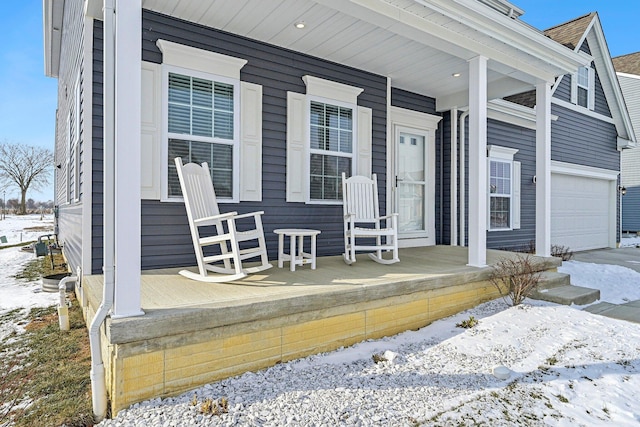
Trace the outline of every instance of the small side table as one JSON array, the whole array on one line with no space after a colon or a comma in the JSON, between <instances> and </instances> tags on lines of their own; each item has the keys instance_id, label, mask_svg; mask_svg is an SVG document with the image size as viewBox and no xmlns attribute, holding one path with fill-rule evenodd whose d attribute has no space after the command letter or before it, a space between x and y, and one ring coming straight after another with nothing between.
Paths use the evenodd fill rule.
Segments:
<instances>
[{"instance_id":1,"label":"small side table","mask_svg":"<svg viewBox=\"0 0 640 427\"><path fill-rule=\"evenodd\" d=\"M284 261L290 261L290 271L295 271L295 266L311 263L311 269L316 269L316 236L322 232L320 230L306 229L275 229L274 233L278 234L278 267L282 269ZM303 251L303 238L308 235L311 239L310 246L311 253L307 253ZM284 254L284 236L290 237L290 254Z\"/></svg>"}]
</instances>

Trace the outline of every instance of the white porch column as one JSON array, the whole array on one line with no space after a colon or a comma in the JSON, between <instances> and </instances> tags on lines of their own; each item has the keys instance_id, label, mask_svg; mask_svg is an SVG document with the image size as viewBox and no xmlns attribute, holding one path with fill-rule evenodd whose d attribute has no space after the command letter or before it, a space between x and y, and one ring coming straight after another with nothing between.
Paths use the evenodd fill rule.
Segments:
<instances>
[{"instance_id":1,"label":"white porch column","mask_svg":"<svg viewBox=\"0 0 640 427\"><path fill-rule=\"evenodd\" d=\"M551 133L551 84L547 82L536 84L536 235L535 239L536 243L536 255L547 257L551 255Z\"/></svg>"},{"instance_id":2,"label":"white porch column","mask_svg":"<svg viewBox=\"0 0 640 427\"><path fill-rule=\"evenodd\" d=\"M487 126L487 58L479 56L469 60L469 207L468 266L482 267L486 265L487 200L487 169L486 162Z\"/></svg>"},{"instance_id":3,"label":"white porch column","mask_svg":"<svg viewBox=\"0 0 640 427\"><path fill-rule=\"evenodd\" d=\"M144 314L141 309L141 287L140 283L141 261L141 195L140 191L141 139L141 35L142 9L141 0L116 0L115 10L116 14L115 61L115 251L115 291L112 317L126 317Z\"/></svg>"}]
</instances>

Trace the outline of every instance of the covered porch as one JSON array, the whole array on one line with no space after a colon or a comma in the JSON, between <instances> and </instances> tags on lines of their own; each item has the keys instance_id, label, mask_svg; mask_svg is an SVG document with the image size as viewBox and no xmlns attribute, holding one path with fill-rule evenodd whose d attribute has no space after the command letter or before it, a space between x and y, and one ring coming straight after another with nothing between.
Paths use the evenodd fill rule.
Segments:
<instances>
[{"instance_id":1,"label":"covered porch","mask_svg":"<svg viewBox=\"0 0 640 427\"><path fill-rule=\"evenodd\" d=\"M456 313L498 296L497 290L488 281L492 265L502 258L516 256L510 252L487 250L488 267L480 268L468 266L468 249L463 247L433 246L400 250L400 263L386 266L374 263L364 254L358 255L358 261L351 266L346 266L340 256L319 258L316 271L304 266L292 272L287 268L274 268L232 283L208 284L189 280L177 274L177 269L153 270L141 274L141 305L145 315L136 317L109 318L101 332L102 350L112 411L116 412L136 402L154 397L174 395L207 383L297 358L422 327L436 320ZM92 319L101 300L103 275L85 276L77 292L88 320ZM558 258L534 257L535 265L541 270L554 270L562 263Z\"/></svg>"}]
</instances>

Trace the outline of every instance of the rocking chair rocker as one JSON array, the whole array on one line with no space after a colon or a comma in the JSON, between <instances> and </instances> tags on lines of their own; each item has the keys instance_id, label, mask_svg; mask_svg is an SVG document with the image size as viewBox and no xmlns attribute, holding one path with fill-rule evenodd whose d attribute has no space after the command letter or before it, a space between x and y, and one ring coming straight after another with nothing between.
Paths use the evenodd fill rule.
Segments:
<instances>
[{"instance_id":1,"label":"rocking chair rocker","mask_svg":"<svg viewBox=\"0 0 640 427\"><path fill-rule=\"evenodd\" d=\"M182 270L178 273L191 279L206 282L228 282L246 277L248 273L255 273L272 267L268 260L264 235L261 218L263 211L254 212L240 215L236 212L220 213L217 203L209 168L206 162L201 165L194 163L183 165L181 157L176 157L175 161L188 219L198 266L199 274L188 270ZM247 231L237 231L236 226L237 219L254 217L255 228ZM242 261L259 257L261 264L255 267L243 268ZM213 255L204 254L204 248L217 245L220 253ZM240 242L256 240L258 244L248 248L240 249ZM209 272L218 273L211 276Z\"/></svg>"}]
</instances>

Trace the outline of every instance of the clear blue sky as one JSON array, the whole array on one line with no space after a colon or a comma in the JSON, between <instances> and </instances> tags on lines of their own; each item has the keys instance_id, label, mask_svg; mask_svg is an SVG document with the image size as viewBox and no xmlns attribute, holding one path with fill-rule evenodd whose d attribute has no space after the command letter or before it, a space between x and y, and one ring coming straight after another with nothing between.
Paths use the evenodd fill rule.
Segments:
<instances>
[{"instance_id":1,"label":"clear blue sky","mask_svg":"<svg viewBox=\"0 0 640 427\"><path fill-rule=\"evenodd\" d=\"M44 77L42 23L42 0L37 0L3 1L3 12L0 16L3 42L0 46L0 135L0 140L43 146L53 149L55 120L57 80ZM593 11L598 11L601 19L611 55L615 56L640 51L640 0L514 0L514 4L525 10L524 21L540 29L545 29ZM53 190L51 186L40 192L31 192L27 195L37 200L53 200ZM18 196L18 191L14 189L7 191L7 198Z\"/></svg>"}]
</instances>

